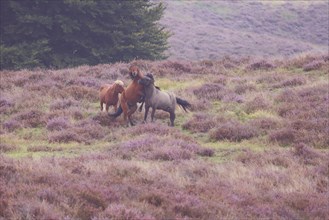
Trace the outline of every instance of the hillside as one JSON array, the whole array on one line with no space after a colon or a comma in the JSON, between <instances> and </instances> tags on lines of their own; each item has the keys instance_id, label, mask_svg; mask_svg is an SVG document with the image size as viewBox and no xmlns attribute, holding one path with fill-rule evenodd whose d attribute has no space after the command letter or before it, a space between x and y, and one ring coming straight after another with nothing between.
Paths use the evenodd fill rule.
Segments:
<instances>
[{"instance_id":1,"label":"hillside","mask_svg":"<svg viewBox=\"0 0 329 220\"><path fill-rule=\"evenodd\" d=\"M117 63L58 70L42 69L0 72L0 121L0 219L172 219L176 218L195 219L329 219L328 187L329 181L329 138L328 77L329 56L303 56L286 60L257 60L249 58L238 59L228 58L212 61L158 61L154 62L137 60L132 63ZM99 109L98 92L101 85L119 79L129 85L128 69L131 64L138 65L144 73L150 72L154 74L157 85L163 90L171 91L192 103L192 110L187 113L177 107L176 127L168 127L169 116L159 110L156 114L156 122L142 124L143 113L137 112L133 115L138 125L127 128L121 116L114 120Z\"/></svg>"},{"instance_id":2,"label":"hillside","mask_svg":"<svg viewBox=\"0 0 329 220\"><path fill-rule=\"evenodd\" d=\"M178 0L176 1L162 1L166 5L167 9L161 23L173 34L169 40L169 44L171 47L168 52L169 59L174 60L196 60L209 59L213 60L227 56L246 57L244 56L269 57L287 57L308 52L322 52L327 53L329 42L328 38L329 34L329 5L327 0L311 1L221 1L214 0L197 1Z\"/></svg>"}]
</instances>

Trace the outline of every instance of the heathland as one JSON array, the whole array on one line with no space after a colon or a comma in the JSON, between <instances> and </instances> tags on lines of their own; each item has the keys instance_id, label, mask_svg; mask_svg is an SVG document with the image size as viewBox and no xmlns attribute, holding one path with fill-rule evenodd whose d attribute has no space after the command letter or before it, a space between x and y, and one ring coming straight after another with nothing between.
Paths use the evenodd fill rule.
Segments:
<instances>
[{"instance_id":1,"label":"heathland","mask_svg":"<svg viewBox=\"0 0 329 220\"><path fill-rule=\"evenodd\" d=\"M135 61L131 63L104 64L95 66L82 66L70 69L55 70L43 69L12 71L1 71L1 89L0 110L1 114L0 147L0 216L7 219L102 219L106 218L123 219L169 219L176 218L221 219L225 218L242 219L270 218L279 219L325 219L329 217L328 201L329 165L328 154L329 139L328 76L329 56L302 56L287 60L259 60L248 58L240 59L226 58L215 61ZM133 115L138 125L126 128L122 116L114 120L99 109L98 92L101 85L119 79L129 84L128 69L131 64L138 65L144 73L149 72L155 74L155 85L191 102L193 108L187 113L178 108L175 128L168 127L169 115L158 110L155 123L142 124L143 113L137 112Z\"/></svg>"},{"instance_id":2,"label":"heathland","mask_svg":"<svg viewBox=\"0 0 329 220\"><path fill-rule=\"evenodd\" d=\"M215 219L329 219L329 100L328 1L266 1L165 1L167 9L162 22L173 34L169 41L169 60L157 61L138 60L91 66L85 65L67 69L41 69L12 71L0 70L0 219ZM126 128L122 115L115 120L100 110L98 95L100 85L120 79L127 85L131 82L128 73L128 67L135 64L145 73L154 73L155 84L163 90L174 92L178 97L188 100L193 106L188 113L177 107L177 116L174 127L168 126L169 114L157 110L155 123L142 123L144 111L135 113L133 117L137 124Z\"/></svg>"},{"instance_id":3,"label":"heathland","mask_svg":"<svg viewBox=\"0 0 329 220\"><path fill-rule=\"evenodd\" d=\"M271 58L276 57L288 57L292 55L308 52L313 52L317 53L322 52L327 53L329 42L328 38L329 32L328 22L329 18L329 5L327 0L307 1L300 0L296 1L261 0L243 1L228 1L208 0L202 1L188 0L169 1L164 2L167 8L163 18L160 22L174 35L168 40L171 47L168 51L169 59L193 60L208 59L216 59L223 58L225 55L239 57L252 56L267 57Z\"/></svg>"}]
</instances>

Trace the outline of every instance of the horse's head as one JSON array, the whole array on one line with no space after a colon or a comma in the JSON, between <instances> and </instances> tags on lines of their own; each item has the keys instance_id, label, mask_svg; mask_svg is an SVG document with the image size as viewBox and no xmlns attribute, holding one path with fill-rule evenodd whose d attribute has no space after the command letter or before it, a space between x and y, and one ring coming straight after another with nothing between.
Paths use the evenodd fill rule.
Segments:
<instances>
[{"instance_id":1,"label":"horse's head","mask_svg":"<svg viewBox=\"0 0 329 220\"><path fill-rule=\"evenodd\" d=\"M154 85L154 78L152 74L148 73L147 75L146 73L146 76L141 78L141 79L138 80L138 83L144 86L147 86Z\"/></svg>"},{"instance_id":2,"label":"horse's head","mask_svg":"<svg viewBox=\"0 0 329 220\"><path fill-rule=\"evenodd\" d=\"M133 80L137 79L137 80L143 77L143 76L140 71L138 67L136 66L132 66L129 68L129 72L130 76Z\"/></svg>"},{"instance_id":3,"label":"horse's head","mask_svg":"<svg viewBox=\"0 0 329 220\"><path fill-rule=\"evenodd\" d=\"M124 90L124 83L120 80L116 80L114 84L115 86L115 92L120 93L122 93Z\"/></svg>"}]
</instances>

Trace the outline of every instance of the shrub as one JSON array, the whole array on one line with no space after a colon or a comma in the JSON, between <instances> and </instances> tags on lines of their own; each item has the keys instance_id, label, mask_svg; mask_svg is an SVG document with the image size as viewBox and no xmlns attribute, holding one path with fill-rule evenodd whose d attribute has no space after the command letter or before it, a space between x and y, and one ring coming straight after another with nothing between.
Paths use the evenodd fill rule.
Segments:
<instances>
[{"instance_id":1,"label":"shrub","mask_svg":"<svg viewBox=\"0 0 329 220\"><path fill-rule=\"evenodd\" d=\"M275 142L278 143L283 146L289 145L293 143L295 143L294 142L296 138L296 132L294 129L288 128L281 128L283 129L276 130L269 133L269 139L271 142Z\"/></svg>"},{"instance_id":2,"label":"shrub","mask_svg":"<svg viewBox=\"0 0 329 220\"><path fill-rule=\"evenodd\" d=\"M306 84L306 79L302 77L298 76L300 77L296 77L285 80L279 83L273 85L272 87L275 88L292 87L298 86Z\"/></svg>"},{"instance_id":3,"label":"shrub","mask_svg":"<svg viewBox=\"0 0 329 220\"><path fill-rule=\"evenodd\" d=\"M61 143L68 143L73 141L76 142L80 142L84 141L84 137L79 136L78 134L73 131L69 130L62 130L60 131L56 131L48 135L48 139L50 143L56 142Z\"/></svg>"},{"instance_id":4,"label":"shrub","mask_svg":"<svg viewBox=\"0 0 329 220\"><path fill-rule=\"evenodd\" d=\"M193 111L200 111L209 109L211 106L211 105L210 101L209 101L205 99L196 99L198 100L194 100L189 103L191 103L191 107L190 110Z\"/></svg>"},{"instance_id":5,"label":"shrub","mask_svg":"<svg viewBox=\"0 0 329 220\"><path fill-rule=\"evenodd\" d=\"M321 60L316 60L312 61L308 63L307 63L303 66L303 70L306 71L311 71L320 69L324 64L325 63Z\"/></svg>"},{"instance_id":6,"label":"shrub","mask_svg":"<svg viewBox=\"0 0 329 220\"><path fill-rule=\"evenodd\" d=\"M300 158L301 161L306 164L317 165L321 163L321 160L323 156L319 153L305 144L303 143L299 143L294 145L293 152L294 155Z\"/></svg>"},{"instance_id":7,"label":"shrub","mask_svg":"<svg viewBox=\"0 0 329 220\"><path fill-rule=\"evenodd\" d=\"M69 119L65 117L58 117L56 118L50 119L47 123L46 127L48 131L52 131L57 130L57 131L62 130L64 130L70 127Z\"/></svg>"},{"instance_id":8,"label":"shrub","mask_svg":"<svg viewBox=\"0 0 329 220\"><path fill-rule=\"evenodd\" d=\"M244 107L246 112L247 113L249 114L258 110L265 110L269 108L270 106L268 102L265 98L261 96L258 96L256 97L250 101L246 102Z\"/></svg>"},{"instance_id":9,"label":"shrub","mask_svg":"<svg viewBox=\"0 0 329 220\"><path fill-rule=\"evenodd\" d=\"M64 150L60 147L54 147L48 146L41 145L37 146L29 146L27 149L28 152L39 152L41 151L48 152L60 151Z\"/></svg>"},{"instance_id":10,"label":"shrub","mask_svg":"<svg viewBox=\"0 0 329 220\"><path fill-rule=\"evenodd\" d=\"M0 97L0 112L1 114L5 113L9 113L10 112L12 107L14 106L14 102L13 101L9 99L4 97Z\"/></svg>"},{"instance_id":11,"label":"shrub","mask_svg":"<svg viewBox=\"0 0 329 220\"><path fill-rule=\"evenodd\" d=\"M79 104L78 102L72 99L58 99L54 101L53 101L50 106L50 110L59 110L66 109L72 106L78 106Z\"/></svg>"},{"instance_id":12,"label":"shrub","mask_svg":"<svg viewBox=\"0 0 329 220\"><path fill-rule=\"evenodd\" d=\"M199 88L194 90L193 92L197 97L201 99L220 100L224 97L224 95L228 93L227 89L223 86L219 84L204 84Z\"/></svg>"},{"instance_id":13,"label":"shrub","mask_svg":"<svg viewBox=\"0 0 329 220\"><path fill-rule=\"evenodd\" d=\"M209 115L204 113L196 113L198 114L194 114L193 117L182 125L183 129L187 129L194 132L207 132L211 129L215 127L218 122L218 120L214 120L214 116Z\"/></svg>"},{"instance_id":14,"label":"shrub","mask_svg":"<svg viewBox=\"0 0 329 220\"><path fill-rule=\"evenodd\" d=\"M3 153L11 151L15 151L17 148L16 146L10 145L4 143L0 143L0 153Z\"/></svg>"},{"instance_id":15,"label":"shrub","mask_svg":"<svg viewBox=\"0 0 329 220\"><path fill-rule=\"evenodd\" d=\"M273 69L274 67L274 65L265 60L260 60L262 61L257 61L250 64L245 68L248 70L266 70Z\"/></svg>"},{"instance_id":16,"label":"shrub","mask_svg":"<svg viewBox=\"0 0 329 220\"><path fill-rule=\"evenodd\" d=\"M30 127L34 128L36 127L45 126L46 123L43 111L32 109L24 111L21 113L17 113L19 114L14 115L13 119L17 121L25 127Z\"/></svg>"},{"instance_id":17,"label":"shrub","mask_svg":"<svg viewBox=\"0 0 329 220\"><path fill-rule=\"evenodd\" d=\"M98 140L104 138L106 134L106 130L100 125L96 123L87 123L89 124L78 123L73 129L72 127L72 132L73 132L79 136L81 141L83 141L88 144L92 141L94 140Z\"/></svg>"},{"instance_id":18,"label":"shrub","mask_svg":"<svg viewBox=\"0 0 329 220\"><path fill-rule=\"evenodd\" d=\"M169 61L167 61L163 63L161 67L163 68L167 68L172 69L175 71L179 72L179 73L183 72L184 73L190 73L191 71L191 67L190 63L186 62Z\"/></svg>"},{"instance_id":19,"label":"shrub","mask_svg":"<svg viewBox=\"0 0 329 220\"><path fill-rule=\"evenodd\" d=\"M257 118L253 119L248 122L251 126L261 130L266 133L267 133L271 130L272 130L276 129L280 127L280 125L279 121L272 118L267 117L263 117L261 118Z\"/></svg>"},{"instance_id":20,"label":"shrub","mask_svg":"<svg viewBox=\"0 0 329 220\"><path fill-rule=\"evenodd\" d=\"M123 204L110 204L103 212L99 212L96 217L92 218L95 220L110 219L148 219L152 220L155 219L155 218L148 214L146 214L139 210L135 208L129 207Z\"/></svg>"},{"instance_id":21,"label":"shrub","mask_svg":"<svg viewBox=\"0 0 329 220\"><path fill-rule=\"evenodd\" d=\"M111 117L107 114L102 113L104 112L98 112L97 115L93 116L92 119L92 120L96 122L102 126L116 126L114 127L120 126L116 119L112 117Z\"/></svg>"},{"instance_id":22,"label":"shrub","mask_svg":"<svg viewBox=\"0 0 329 220\"><path fill-rule=\"evenodd\" d=\"M239 84L235 86L234 91L236 93L241 95L242 94L246 93L248 91L252 91L256 90L255 86L250 84L246 84L242 83L244 84Z\"/></svg>"},{"instance_id":23,"label":"shrub","mask_svg":"<svg viewBox=\"0 0 329 220\"><path fill-rule=\"evenodd\" d=\"M72 86L65 87L63 91L67 93L70 96L77 100L88 99L86 100L94 102L98 101L99 97L98 96L98 91L89 87L72 85Z\"/></svg>"},{"instance_id":24,"label":"shrub","mask_svg":"<svg viewBox=\"0 0 329 220\"><path fill-rule=\"evenodd\" d=\"M223 140L238 141L238 142L244 139L250 139L258 135L258 131L253 127L247 124L241 124L240 122L234 121L228 121L218 125L211 131L210 136L212 139L217 140Z\"/></svg>"},{"instance_id":25,"label":"shrub","mask_svg":"<svg viewBox=\"0 0 329 220\"><path fill-rule=\"evenodd\" d=\"M214 152L210 149L201 147L199 144L193 143L180 139L174 139L174 140L170 138L160 139L157 137L150 135L141 138L124 142L113 147L110 151L110 155L121 158L126 159L138 158L142 159L171 161L174 160L188 160L192 158L197 155L206 156L213 156Z\"/></svg>"},{"instance_id":26,"label":"shrub","mask_svg":"<svg viewBox=\"0 0 329 220\"><path fill-rule=\"evenodd\" d=\"M3 123L2 127L6 130L10 132L12 132L16 130L17 129L21 128L21 122L20 124L17 120L13 119L10 119Z\"/></svg>"}]
</instances>

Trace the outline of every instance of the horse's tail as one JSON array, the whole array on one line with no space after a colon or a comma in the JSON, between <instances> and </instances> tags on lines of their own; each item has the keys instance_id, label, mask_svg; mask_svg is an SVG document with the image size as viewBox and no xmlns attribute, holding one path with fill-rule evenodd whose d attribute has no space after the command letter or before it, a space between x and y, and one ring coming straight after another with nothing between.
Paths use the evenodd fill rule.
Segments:
<instances>
[{"instance_id":1,"label":"horse's tail","mask_svg":"<svg viewBox=\"0 0 329 220\"><path fill-rule=\"evenodd\" d=\"M119 107L115 113L109 114L109 116L117 118L115 117L117 117L121 115L123 111L121 105L119 105Z\"/></svg>"},{"instance_id":2,"label":"horse's tail","mask_svg":"<svg viewBox=\"0 0 329 220\"><path fill-rule=\"evenodd\" d=\"M187 109L191 108L191 104L187 101L180 98L176 97L177 104L179 104L187 113Z\"/></svg>"}]
</instances>

